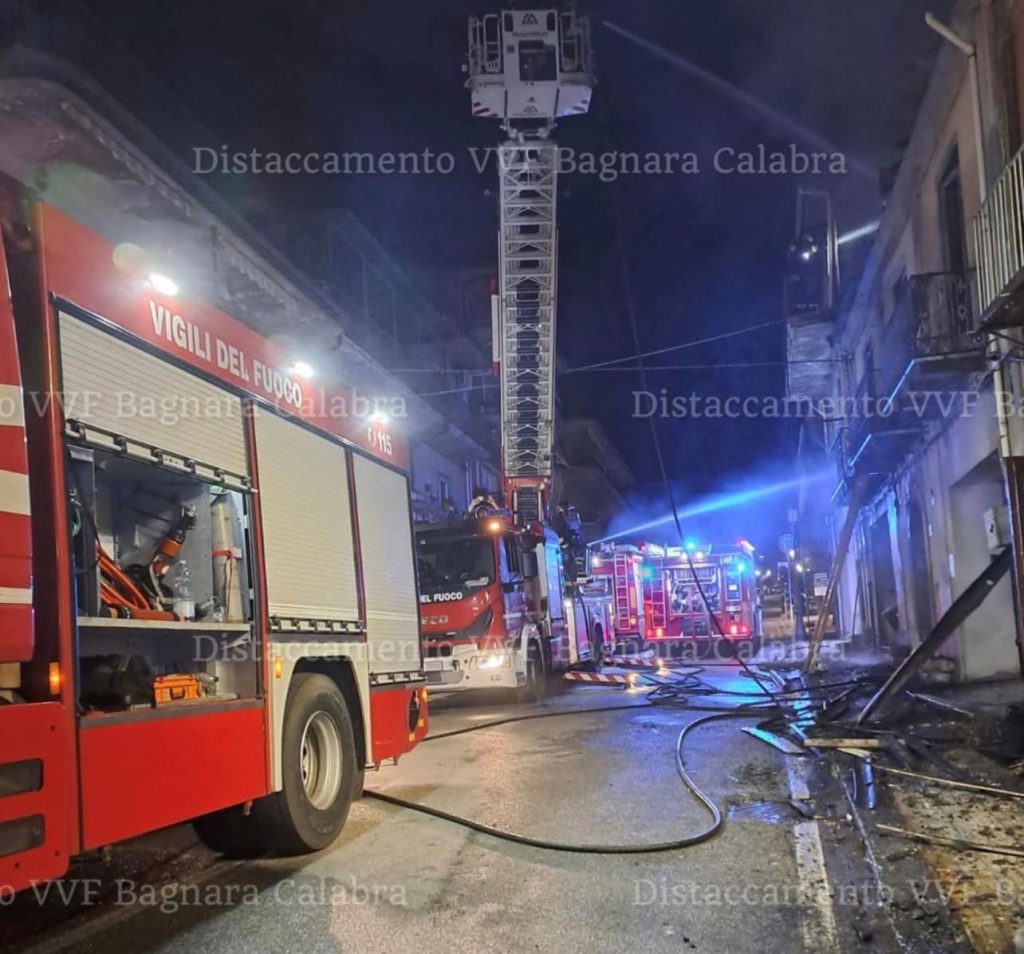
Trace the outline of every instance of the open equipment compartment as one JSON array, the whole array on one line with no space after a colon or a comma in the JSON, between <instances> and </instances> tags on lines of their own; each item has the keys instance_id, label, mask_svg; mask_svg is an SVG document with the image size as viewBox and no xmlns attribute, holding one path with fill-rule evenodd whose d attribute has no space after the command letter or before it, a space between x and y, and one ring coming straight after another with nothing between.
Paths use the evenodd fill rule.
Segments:
<instances>
[{"instance_id":1,"label":"open equipment compartment","mask_svg":"<svg viewBox=\"0 0 1024 954\"><path fill-rule=\"evenodd\" d=\"M97 324L62 310L59 316L67 451L66 468L74 576L80 704L86 716L117 712L169 711L260 696L261 680L250 524L251 498L243 405L236 395L113 334Z\"/></svg>"}]
</instances>

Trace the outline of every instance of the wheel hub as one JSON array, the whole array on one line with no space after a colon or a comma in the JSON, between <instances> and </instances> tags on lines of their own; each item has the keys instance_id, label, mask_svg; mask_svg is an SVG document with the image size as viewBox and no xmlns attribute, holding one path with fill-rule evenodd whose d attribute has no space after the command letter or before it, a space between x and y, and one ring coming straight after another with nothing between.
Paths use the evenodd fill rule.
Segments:
<instances>
[{"instance_id":1,"label":"wheel hub","mask_svg":"<svg viewBox=\"0 0 1024 954\"><path fill-rule=\"evenodd\" d=\"M334 721L326 712L320 711L311 715L304 728L300 748L300 771L305 792L310 803L319 810L326 810L333 804L341 788L342 776L341 736Z\"/></svg>"}]
</instances>

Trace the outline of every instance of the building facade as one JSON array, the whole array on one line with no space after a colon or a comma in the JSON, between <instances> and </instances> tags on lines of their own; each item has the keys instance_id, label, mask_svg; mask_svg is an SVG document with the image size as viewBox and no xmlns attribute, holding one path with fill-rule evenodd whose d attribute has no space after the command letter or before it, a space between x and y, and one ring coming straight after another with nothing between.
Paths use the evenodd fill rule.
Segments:
<instances>
[{"instance_id":1,"label":"building facade","mask_svg":"<svg viewBox=\"0 0 1024 954\"><path fill-rule=\"evenodd\" d=\"M498 492L499 398L497 379L490 371L490 355L480 338L490 335L490 300L476 301L473 308L443 310L421 291L422 276L413 277L388 253L353 213L344 209L329 209L290 217L274 213L266 224L275 231L275 240L329 298L348 316L350 331L398 380L436 413L410 426L412 496L415 521L426 523L443 521L449 512L464 513L478 488Z\"/></svg>"},{"instance_id":2,"label":"building facade","mask_svg":"<svg viewBox=\"0 0 1024 954\"><path fill-rule=\"evenodd\" d=\"M958 678L968 680L1020 674L1023 655L1015 593L1022 582L1020 497L1024 438L1020 415L1024 264L1024 2L1013 0L958 2L950 24L921 24L944 35L929 84L864 269L834 307L788 313L789 393L814 408L802 424L801 465L808 474L834 469L835 480L804 496L800 534L824 537L837 557L842 527L852 507L856 520L838 591L840 632L901 655L912 650L1017 532L1016 564L942 648Z\"/></svg>"},{"instance_id":3,"label":"building facade","mask_svg":"<svg viewBox=\"0 0 1024 954\"><path fill-rule=\"evenodd\" d=\"M553 489L552 499L555 504L566 502L576 506L583 525L584 539L594 541L604 536L612 520L626 509L623 495L633 487L635 480L633 473L612 444L602 426L593 419L558 416L556 420Z\"/></svg>"}]
</instances>

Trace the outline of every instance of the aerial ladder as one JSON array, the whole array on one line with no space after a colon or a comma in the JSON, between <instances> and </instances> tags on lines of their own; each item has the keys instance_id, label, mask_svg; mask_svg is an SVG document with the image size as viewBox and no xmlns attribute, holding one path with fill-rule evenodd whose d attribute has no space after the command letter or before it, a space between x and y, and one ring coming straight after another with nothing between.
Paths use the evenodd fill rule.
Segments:
<instances>
[{"instance_id":1,"label":"aerial ladder","mask_svg":"<svg viewBox=\"0 0 1024 954\"><path fill-rule=\"evenodd\" d=\"M588 21L571 10L527 8L517 4L516 9L469 19L468 83L474 116L498 119L506 136L497 148L500 213L498 286L492 313L493 361L500 370L502 483L506 503L521 526L547 522L550 517L554 417L557 280L557 195L558 151L552 135L556 120L588 112L594 81Z\"/></svg>"}]
</instances>

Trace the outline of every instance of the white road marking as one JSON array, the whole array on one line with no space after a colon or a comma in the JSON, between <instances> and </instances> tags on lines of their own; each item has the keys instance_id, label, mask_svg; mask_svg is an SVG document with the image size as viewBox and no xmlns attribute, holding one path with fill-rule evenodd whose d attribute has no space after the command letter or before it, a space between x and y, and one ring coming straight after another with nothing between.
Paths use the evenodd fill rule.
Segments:
<instances>
[{"instance_id":1,"label":"white road marking","mask_svg":"<svg viewBox=\"0 0 1024 954\"><path fill-rule=\"evenodd\" d=\"M801 895L807 913L801 921L801 932L805 950L813 953L838 951L838 931L832 905L819 823L815 819L794 824L795 852ZM810 799L808 779L809 761L806 757L788 756L785 760L791 798L795 801L806 801Z\"/></svg>"},{"instance_id":2,"label":"white road marking","mask_svg":"<svg viewBox=\"0 0 1024 954\"><path fill-rule=\"evenodd\" d=\"M801 922L801 931L805 950L813 953L838 951L838 932L831 901L829 883L818 821L796 822L794 829L796 862L802 897L805 908L805 915Z\"/></svg>"}]
</instances>

